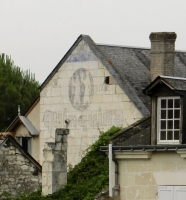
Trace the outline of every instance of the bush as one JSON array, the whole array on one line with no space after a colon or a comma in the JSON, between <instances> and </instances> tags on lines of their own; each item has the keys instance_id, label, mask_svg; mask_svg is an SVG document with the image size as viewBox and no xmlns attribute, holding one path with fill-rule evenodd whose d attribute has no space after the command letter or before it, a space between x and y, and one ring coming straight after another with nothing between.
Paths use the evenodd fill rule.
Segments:
<instances>
[{"instance_id":1,"label":"bush","mask_svg":"<svg viewBox=\"0 0 186 200\"><path fill-rule=\"evenodd\" d=\"M122 128L113 126L105 133L101 132L98 140L92 145L88 148L85 155L82 159L80 163L74 166L74 168L70 167L67 176L67 185L63 188L51 195L47 196L41 196L41 189L37 191L30 194L26 194L20 193L18 197L13 200L54 200L52 199L59 200L93 200L96 194L97 194L106 188L108 188L109 182L109 167L108 156L104 153L99 150L101 146L105 146L109 144L110 138L114 133L118 132ZM13 199L8 196L3 196L5 197L0 199L11 200Z\"/></svg>"}]
</instances>

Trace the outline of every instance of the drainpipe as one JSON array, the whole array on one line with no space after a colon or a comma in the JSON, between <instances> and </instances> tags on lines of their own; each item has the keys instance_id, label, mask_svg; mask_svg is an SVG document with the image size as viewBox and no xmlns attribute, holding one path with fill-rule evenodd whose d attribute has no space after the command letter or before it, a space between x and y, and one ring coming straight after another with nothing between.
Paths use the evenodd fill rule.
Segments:
<instances>
[{"instance_id":1,"label":"drainpipe","mask_svg":"<svg viewBox=\"0 0 186 200\"><path fill-rule=\"evenodd\" d=\"M115 198L116 197L119 197L119 189L120 191L119 181L118 176L119 178L119 167L118 162L115 158L115 156L113 153L112 159L115 164L115 184L113 189L114 193Z\"/></svg>"},{"instance_id":2,"label":"drainpipe","mask_svg":"<svg viewBox=\"0 0 186 200\"><path fill-rule=\"evenodd\" d=\"M109 146L109 196L111 197L115 196L113 197L117 197L119 196L119 192L120 188L118 181L119 182L118 176L119 174L119 168L118 161L116 160L114 155L112 151L112 143L110 143ZM112 187L112 162L116 163L115 164L115 184L113 189Z\"/></svg>"},{"instance_id":3,"label":"drainpipe","mask_svg":"<svg viewBox=\"0 0 186 200\"><path fill-rule=\"evenodd\" d=\"M110 142L109 147L109 196L112 197L113 196L112 191L112 145Z\"/></svg>"}]
</instances>

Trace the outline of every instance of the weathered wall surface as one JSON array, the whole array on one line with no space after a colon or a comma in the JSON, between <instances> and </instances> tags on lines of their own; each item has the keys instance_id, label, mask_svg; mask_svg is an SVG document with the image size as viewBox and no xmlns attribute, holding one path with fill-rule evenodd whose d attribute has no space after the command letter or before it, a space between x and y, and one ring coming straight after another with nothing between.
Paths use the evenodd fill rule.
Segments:
<instances>
[{"instance_id":1,"label":"weathered wall surface","mask_svg":"<svg viewBox=\"0 0 186 200\"><path fill-rule=\"evenodd\" d=\"M0 145L0 194L4 191L10 192L12 195L16 195L20 190L26 192L26 193L30 192L39 188L41 184L41 176L40 172L38 175L33 175L35 169L34 165L21 154L21 152L10 143L9 144L11 145L6 146Z\"/></svg>"},{"instance_id":2,"label":"weathered wall surface","mask_svg":"<svg viewBox=\"0 0 186 200\"><path fill-rule=\"evenodd\" d=\"M38 132L39 132L40 128L39 114L38 114L40 111L40 102L38 101L37 103L33 108L28 114L26 117L30 120L30 123L31 121L34 127L35 127Z\"/></svg>"},{"instance_id":3,"label":"weathered wall surface","mask_svg":"<svg viewBox=\"0 0 186 200\"><path fill-rule=\"evenodd\" d=\"M42 150L45 142L54 142L54 133L56 128L66 128L65 120L68 119L70 123L68 127L70 131L68 138L68 160L67 162L73 165L79 162L83 155L83 151L97 139L99 135L99 130L106 130L113 125L118 126L126 126L141 118L142 115L119 86L114 82L110 85L105 83L105 78L111 76L107 70L92 52L87 44L82 40L58 71L41 92L40 97L40 161L42 164L42 158L43 154Z\"/></svg>"},{"instance_id":4,"label":"weathered wall surface","mask_svg":"<svg viewBox=\"0 0 186 200\"><path fill-rule=\"evenodd\" d=\"M67 136L70 132L66 129L57 129L55 135L55 142L45 143L45 147L43 151L44 157L44 159L42 169L42 194L45 195L51 194L55 192L65 185L67 182Z\"/></svg>"},{"instance_id":5,"label":"weathered wall surface","mask_svg":"<svg viewBox=\"0 0 186 200\"><path fill-rule=\"evenodd\" d=\"M119 162L119 172L120 194L121 200L136 200L134 199L143 200L156 200L158 195L158 186L167 185L165 186L173 185L177 185L186 186L186 180L185 178L186 174L186 159L181 157L179 153L173 152L166 152L168 153L161 152L157 152L151 154L149 159L140 158L140 153L132 156L128 154L126 158L123 160L121 155L116 155L116 157L120 157ZM142 157L145 155L141 155Z\"/></svg>"}]
</instances>

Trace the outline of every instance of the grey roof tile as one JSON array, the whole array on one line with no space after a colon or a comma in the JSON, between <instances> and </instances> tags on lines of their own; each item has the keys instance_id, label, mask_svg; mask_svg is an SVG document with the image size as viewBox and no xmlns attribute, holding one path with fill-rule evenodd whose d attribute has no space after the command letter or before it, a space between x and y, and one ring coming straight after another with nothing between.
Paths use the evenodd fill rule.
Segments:
<instances>
[{"instance_id":1,"label":"grey roof tile","mask_svg":"<svg viewBox=\"0 0 186 200\"><path fill-rule=\"evenodd\" d=\"M128 96L129 98L136 106L144 117L150 113L150 98L146 95L143 94L143 90L151 83L149 70L150 68L150 49L132 47L128 47L109 45L97 44L87 35L80 35L76 41L65 55L54 69L41 86L41 91L48 82L54 75L76 47L80 41L84 40L89 46L92 51L98 58L116 80L118 84ZM175 76L186 77L186 52L177 51L175 54Z\"/></svg>"}]
</instances>

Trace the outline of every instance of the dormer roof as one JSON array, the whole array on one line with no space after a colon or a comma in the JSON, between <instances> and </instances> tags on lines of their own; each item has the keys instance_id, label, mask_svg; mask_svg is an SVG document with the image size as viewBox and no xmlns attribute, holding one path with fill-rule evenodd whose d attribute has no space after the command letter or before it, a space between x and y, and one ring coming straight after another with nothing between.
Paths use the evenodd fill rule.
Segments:
<instances>
[{"instance_id":1,"label":"dormer roof","mask_svg":"<svg viewBox=\"0 0 186 200\"><path fill-rule=\"evenodd\" d=\"M173 90L186 91L186 78L178 77L162 76L158 76L155 80L148 85L143 91L143 93L150 96L151 94L152 96L153 90L156 86L164 84L165 85L171 90Z\"/></svg>"},{"instance_id":2,"label":"dormer roof","mask_svg":"<svg viewBox=\"0 0 186 200\"><path fill-rule=\"evenodd\" d=\"M14 130L17 126L17 125L21 123L26 127L28 131L31 136L38 136L39 134L39 133L27 117L23 116L17 116L7 129L6 132Z\"/></svg>"}]
</instances>

